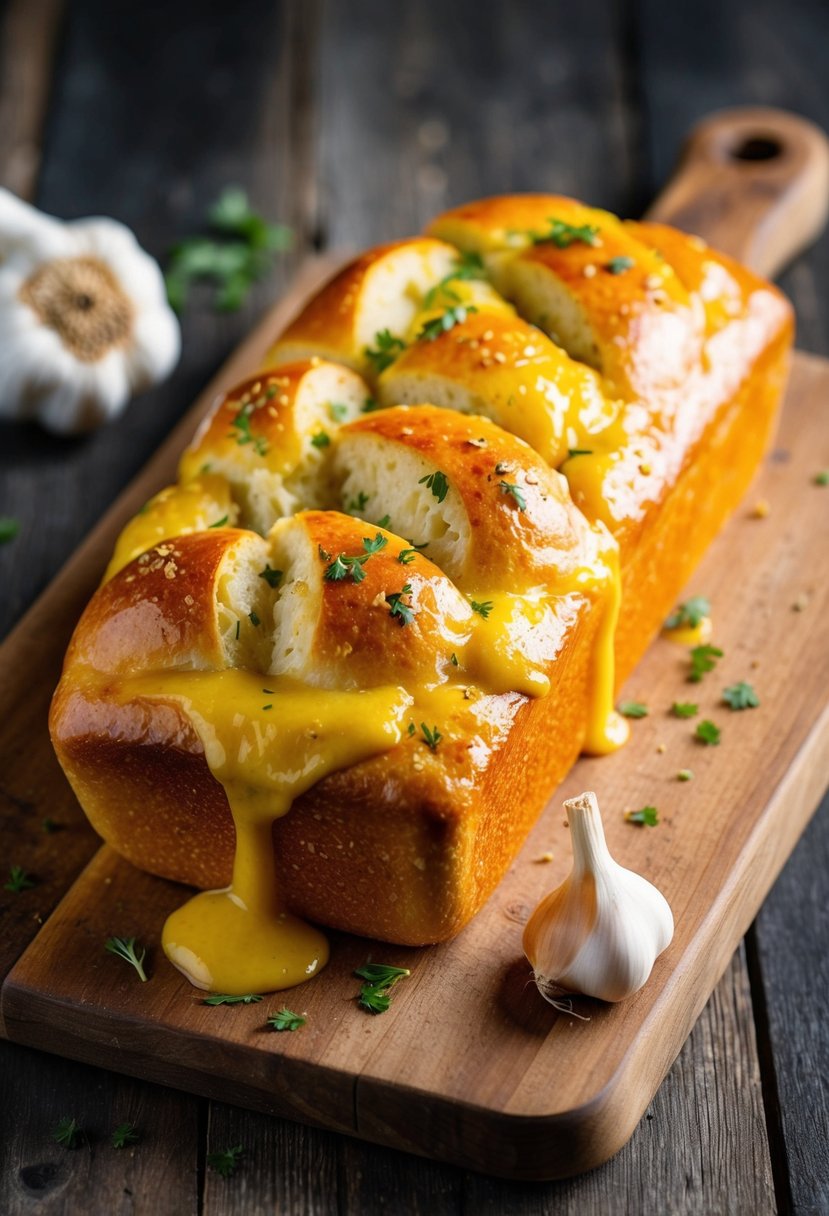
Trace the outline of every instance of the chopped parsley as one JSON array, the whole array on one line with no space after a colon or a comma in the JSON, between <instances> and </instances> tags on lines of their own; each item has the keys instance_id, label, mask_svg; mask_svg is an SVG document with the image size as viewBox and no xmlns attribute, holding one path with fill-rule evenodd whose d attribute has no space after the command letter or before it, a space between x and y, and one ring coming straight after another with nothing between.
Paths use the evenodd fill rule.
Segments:
<instances>
[{"instance_id":1,"label":"chopped parsley","mask_svg":"<svg viewBox=\"0 0 829 1216\"><path fill-rule=\"evenodd\" d=\"M378 532L373 540L367 537L363 537L364 554L351 556L341 553L335 558L325 571L324 578L329 581L342 581L350 575L354 583L361 583L366 576L363 568L369 557L381 551L388 543L387 539Z\"/></svg>"},{"instance_id":2,"label":"chopped parsley","mask_svg":"<svg viewBox=\"0 0 829 1216\"><path fill-rule=\"evenodd\" d=\"M15 865L10 868L9 874L9 878L4 885L4 890L14 893L20 893L25 890L33 888L36 884L35 879L20 866Z\"/></svg>"},{"instance_id":3,"label":"chopped parsley","mask_svg":"<svg viewBox=\"0 0 829 1216\"><path fill-rule=\"evenodd\" d=\"M696 727L695 736L697 740L706 745L718 745L721 740L721 729L716 726L712 721L706 719L700 722Z\"/></svg>"},{"instance_id":4,"label":"chopped parsley","mask_svg":"<svg viewBox=\"0 0 829 1216\"><path fill-rule=\"evenodd\" d=\"M580 456L588 456L594 454L592 449L569 448L568 451L568 459Z\"/></svg>"},{"instance_id":5,"label":"chopped parsley","mask_svg":"<svg viewBox=\"0 0 829 1216\"><path fill-rule=\"evenodd\" d=\"M641 719L649 715L649 709L646 704L636 701L627 701L619 704L618 709L619 713L626 717L634 719Z\"/></svg>"},{"instance_id":6,"label":"chopped parsley","mask_svg":"<svg viewBox=\"0 0 829 1216\"><path fill-rule=\"evenodd\" d=\"M370 556L379 552L388 544L388 539L377 532L373 540L366 537L363 538L363 546L367 555Z\"/></svg>"},{"instance_id":7,"label":"chopped parsley","mask_svg":"<svg viewBox=\"0 0 829 1216\"><path fill-rule=\"evenodd\" d=\"M449 331L457 325L465 322L468 316L479 311L474 305L466 305L458 304L448 308L441 314L424 323L417 335L417 341L434 341L444 333Z\"/></svg>"},{"instance_id":8,"label":"chopped parsley","mask_svg":"<svg viewBox=\"0 0 829 1216\"><path fill-rule=\"evenodd\" d=\"M436 471L421 478L418 482L419 486L425 484L430 490L439 503L443 502L447 496L449 485L448 480L444 473L440 471Z\"/></svg>"},{"instance_id":9,"label":"chopped parsley","mask_svg":"<svg viewBox=\"0 0 829 1216\"><path fill-rule=\"evenodd\" d=\"M700 682L705 674L711 672L716 666L717 660L722 657L724 652L719 648L709 645L699 645L690 650L691 670L688 676L688 682Z\"/></svg>"},{"instance_id":10,"label":"chopped parsley","mask_svg":"<svg viewBox=\"0 0 829 1216\"><path fill-rule=\"evenodd\" d=\"M416 728L414 722L409 722L407 730L409 737L414 736L416 732Z\"/></svg>"},{"instance_id":11,"label":"chopped parsley","mask_svg":"<svg viewBox=\"0 0 829 1216\"><path fill-rule=\"evenodd\" d=\"M467 281L475 279L483 279L487 278L484 264L480 254L473 252L462 252L455 262L455 268L430 289L424 297L423 304L426 309L431 308L439 295L452 300L460 300L458 293L452 289L451 283L455 281Z\"/></svg>"},{"instance_id":12,"label":"chopped parsley","mask_svg":"<svg viewBox=\"0 0 829 1216\"><path fill-rule=\"evenodd\" d=\"M365 347L365 355L372 366L374 374L378 375L391 365L395 360L406 348L405 342L400 338L392 334L389 329L385 328L375 333L375 347ZM368 398L362 412L369 412L368 405L372 399ZM376 408L374 402L371 408Z\"/></svg>"},{"instance_id":13,"label":"chopped parsley","mask_svg":"<svg viewBox=\"0 0 829 1216\"><path fill-rule=\"evenodd\" d=\"M522 491L518 485L509 483L502 479L499 483L499 488L504 493L512 497L521 512L526 511L526 500Z\"/></svg>"},{"instance_id":14,"label":"chopped parsley","mask_svg":"<svg viewBox=\"0 0 829 1216\"><path fill-rule=\"evenodd\" d=\"M236 994L214 994L207 995L203 1002L206 1005L213 1006L243 1004L246 1005L257 1003L263 1000L262 995L250 993L238 995Z\"/></svg>"},{"instance_id":15,"label":"chopped parsley","mask_svg":"<svg viewBox=\"0 0 829 1216\"><path fill-rule=\"evenodd\" d=\"M386 601L389 606L389 614L392 618L396 618L401 626L410 625L414 619L415 611L411 604L404 604L402 597L411 594L412 588L411 583L406 583L400 592L385 596Z\"/></svg>"},{"instance_id":16,"label":"chopped parsley","mask_svg":"<svg viewBox=\"0 0 829 1216\"><path fill-rule=\"evenodd\" d=\"M147 982L147 977L143 965L146 952L142 947L139 955L135 937L128 938L110 937L105 944L105 950L123 959L135 968L142 982Z\"/></svg>"},{"instance_id":17,"label":"chopped parsley","mask_svg":"<svg viewBox=\"0 0 829 1216\"><path fill-rule=\"evenodd\" d=\"M331 561L331 554L327 551L318 543L318 553L321 560L326 562Z\"/></svg>"},{"instance_id":18,"label":"chopped parsley","mask_svg":"<svg viewBox=\"0 0 829 1216\"><path fill-rule=\"evenodd\" d=\"M702 619L710 613L710 602L706 596L695 596L677 606L665 622L664 627L669 630L684 628L696 628L701 623Z\"/></svg>"},{"instance_id":19,"label":"chopped parsley","mask_svg":"<svg viewBox=\"0 0 829 1216\"><path fill-rule=\"evenodd\" d=\"M582 243L592 246L596 246L599 228L594 225L587 224L579 226L572 225L559 219L549 217L548 222L550 226L549 232L540 235L532 234L532 244L538 244L551 243L562 249L568 248L575 243Z\"/></svg>"},{"instance_id":20,"label":"chopped parsley","mask_svg":"<svg viewBox=\"0 0 829 1216\"><path fill-rule=\"evenodd\" d=\"M829 470L820 470L814 477L814 484L823 487L829 485Z\"/></svg>"},{"instance_id":21,"label":"chopped parsley","mask_svg":"<svg viewBox=\"0 0 829 1216\"><path fill-rule=\"evenodd\" d=\"M382 404L372 397L365 398L361 411L361 413L367 413L374 412L383 408Z\"/></svg>"},{"instance_id":22,"label":"chopped parsley","mask_svg":"<svg viewBox=\"0 0 829 1216\"><path fill-rule=\"evenodd\" d=\"M222 527L228 523L229 517L227 514L218 520L210 524L209 527L210 529Z\"/></svg>"},{"instance_id":23,"label":"chopped parsley","mask_svg":"<svg viewBox=\"0 0 829 1216\"><path fill-rule=\"evenodd\" d=\"M671 711L674 716L681 719L685 719L693 717L699 712L698 704L686 702L674 702L671 707Z\"/></svg>"},{"instance_id":24,"label":"chopped parsley","mask_svg":"<svg viewBox=\"0 0 829 1216\"><path fill-rule=\"evenodd\" d=\"M71 1150L77 1147L82 1133L82 1129L76 1119L65 1116L59 1120L52 1134L54 1140L63 1147Z\"/></svg>"},{"instance_id":25,"label":"chopped parsley","mask_svg":"<svg viewBox=\"0 0 829 1216\"><path fill-rule=\"evenodd\" d=\"M490 601L478 602L471 599L470 604L473 611L480 615L483 619L487 619L494 607L494 602Z\"/></svg>"},{"instance_id":26,"label":"chopped parsley","mask_svg":"<svg viewBox=\"0 0 829 1216\"><path fill-rule=\"evenodd\" d=\"M347 511L363 511L371 496L362 490L347 504Z\"/></svg>"},{"instance_id":27,"label":"chopped parsley","mask_svg":"<svg viewBox=\"0 0 829 1216\"><path fill-rule=\"evenodd\" d=\"M388 1011L391 1001L391 989L399 980L410 975L410 970L382 964L368 963L354 971L354 975L364 980L358 998L360 1007L373 1014L378 1014Z\"/></svg>"},{"instance_id":28,"label":"chopped parsley","mask_svg":"<svg viewBox=\"0 0 829 1216\"><path fill-rule=\"evenodd\" d=\"M657 808L653 806L647 805L638 810L626 811L624 816L626 821L637 825L653 827L659 823L659 817Z\"/></svg>"},{"instance_id":29,"label":"chopped parsley","mask_svg":"<svg viewBox=\"0 0 829 1216\"><path fill-rule=\"evenodd\" d=\"M128 1122L120 1124L112 1133L111 1138L111 1144L113 1148L121 1149L138 1142L139 1136L135 1124Z\"/></svg>"},{"instance_id":30,"label":"chopped parsley","mask_svg":"<svg viewBox=\"0 0 829 1216\"><path fill-rule=\"evenodd\" d=\"M417 555L417 548L404 548L399 552L397 559L400 564L409 564L414 561Z\"/></svg>"},{"instance_id":31,"label":"chopped parsley","mask_svg":"<svg viewBox=\"0 0 829 1216\"><path fill-rule=\"evenodd\" d=\"M689 769L682 769L677 772L677 780L684 782L689 781L693 779L693 772Z\"/></svg>"},{"instance_id":32,"label":"chopped parsley","mask_svg":"<svg viewBox=\"0 0 829 1216\"><path fill-rule=\"evenodd\" d=\"M439 742L443 736L435 725L431 730L425 723L421 723L421 729L424 739L430 750L434 752L437 748Z\"/></svg>"},{"instance_id":33,"label":"chopped parsley","mask_svg":"<svg viewBox=\"0 0 829 1216\"><path fill-rule=\"evenodd\" d=\"M617 275L621 274L630 269L635 265L634 259L628 256L623 255L611 258L604 267L610 274Z\"/></svg>"},{"instance_id":34,"label":"chopped parsley","mask_svg":"<svg viewBox=\"0 0 829 1216\"><path fill-rule=\"evenodd\" d=\"M459 666L459 662L456 654L453 652L450 657L450 661L453 666L457 667Z\"/></svg>"},{"instance_id":35,"label":"chopped parsley","mask_svg":"<svg viewBox=\"0 0 829 1216\"><path fill-rule=\"evenodd\" d=\"M339 403L329 403L328 410L332 421L336 422L340 422L344 421L348 414L348 405Z\"/></svg>"},{"instance_id":36,"label":"chopped parsley","mask_svg":"<svg viewBox=\"0 0 829 1216\"><path fill-rule=\"evenodd\" d=\"M723 701L733 710L743 710L750 708L758 707L760 703L759 698L752 685L744 681L741 681L724 689L723 694Z\"/></svg>"},{"instance_id":37,"label":"chopped parsley","mask_svg":"<svg viewBox=\"0 0 829 1216\"><path fill-rule=\"evenodd\" d=\"M273 568L267 563L265 569L260 572L259 577L264 579L271 588L277 588L283 575L283 571L278 569Z\"/></svg>"},{"instance_id":38,"label":"chopped parsley","mask_svg":"<svg viewBox=\"0 0 829 1216\"><path fill-rule=\"evenodd\" d=\"M321 430L310 439L311 445L320 450L330 445L331 441L330 436L325 431Z\"/></svg>"},{"instance_id":39,"label":"chopped parsley","mask_svg":"<svg viewBox=\"0 0 829 1216\"><path fill-rule=\"evenodd\" d=\"M254 627L258 627L261 623L260 619L255 611L251 610L248 614L249 619L251 623Z\"/></svg>"},{"instance_id":40,"label":"chopped parsley","mask_svg":"<svg viewBox=\"0 0 829 1216\"><path fill-rule=\"evenodd\" d=\"M391 516L389 514L385 514L380 520L376 521L376 526L383 528L387 528L389 525L391 520Z\"/></svg>"},{"instance_id":41,"label":"chopped parsley","mask_svg":"<svg viewBox=\"0 0 829 1216\"><path fill-rule=\"evenodd\" d=\"M11 517L0 517L0 544L7 543L13 539L19 533L19 522L15 519Z\"/></svg>"},{"instance_id":42,"label":"chopped parsley","mask_svg":"<svg viewBox=\"0 0 829 1216\"><path fill-rule=\"evenodd\" d=\"M210 1153L206 1157L208 1167L225 1179L231 1177L235 1172L244 1153L244 1146L239 1145Z\"/></svg>"},{"instance_id":43,"label":"chopped parsley","mask_svg":"<svg viewBox=\"0 0 829 1216\"><path fill-rule=\"evenodd\" d=\"M267 1024L273 1031L288 1031L292 1032L297 1030L307 1023L307 1016L302 1014L298 1014L283 1006L277 1013L269 1015L267 1019Z\"/></svg>"}]
</instances>

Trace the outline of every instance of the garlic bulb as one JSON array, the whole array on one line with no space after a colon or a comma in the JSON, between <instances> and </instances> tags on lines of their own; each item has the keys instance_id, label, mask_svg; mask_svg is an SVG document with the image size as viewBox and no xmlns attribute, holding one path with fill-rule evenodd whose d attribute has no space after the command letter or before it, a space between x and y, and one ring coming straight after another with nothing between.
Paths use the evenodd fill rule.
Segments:
<instances>
[{"instance_id":1,"label":"garlic bulb","mask_svg":"<svg viewBox=\"0 0 829 1216\"><path fill-rule=\"evenodd\" d=\"M573 869L564 883L541 901L525 926L523 948L533 968L535 981L543 997L555 1005L562 995L583 994L611 1002L622 1000L639 990L646 983L658 955L669 945L673 935L673 917L666 899L649 881L615 863L607 847L597 798L591 791L564 802L571 830L574 856Z\"/></svg>"},{"instance_id":2,"label":"garlic bulb","mask_svg":"<svg viewBox=\"0 0 829 1216\"><path fill-rule=\"evenodd\" d=\"M167 303L163 280L157 263L140 248L129 228L108 218L96 218L63 223L38 211L0 188L0 417L37 420L48 429L62 434L88 430L120 413L131 396L166 376L177 361L181 343L178 323Z\"/></svg>"}]
</instances>

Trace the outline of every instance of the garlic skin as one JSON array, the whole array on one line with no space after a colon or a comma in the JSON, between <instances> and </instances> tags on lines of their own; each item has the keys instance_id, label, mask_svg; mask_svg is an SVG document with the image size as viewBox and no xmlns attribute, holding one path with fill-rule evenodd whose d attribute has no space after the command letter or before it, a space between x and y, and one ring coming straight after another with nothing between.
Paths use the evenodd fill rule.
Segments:
<instances>
[{"instance_id":1,"label":"garlic skin","mask_svg":"<svg viewBox=\"0 0 829 1216\"><path fill-rule=\"evenodd\" d=\"M157 263L141 249L130 229L112 219L96 218L64 223L37 210L0 188L0 418L38 421L47 429L62 435L87 431L118 415L132 396L167 376L179 358L181 329L167 302L163 279Z\"/></svg>"},{"instance_id":2,"label":"garlic skin","mask_svg":"<svg viewBox=\"0 0 829 1216\"><path fill-rule=\"evenodd\" d=\"M649 881L615 863L607 847L598 803L594 792L586 792L564 803L571 831L574 857L573 868L565 882L541 901L529 919L523 935L523 947L542 997L554 1004L563 996L581 994L612 1002L623 1000L640 989L650 976L656 958L672 941L674 926L671 910L663 895Z\"/></svg>"}]
</instances>

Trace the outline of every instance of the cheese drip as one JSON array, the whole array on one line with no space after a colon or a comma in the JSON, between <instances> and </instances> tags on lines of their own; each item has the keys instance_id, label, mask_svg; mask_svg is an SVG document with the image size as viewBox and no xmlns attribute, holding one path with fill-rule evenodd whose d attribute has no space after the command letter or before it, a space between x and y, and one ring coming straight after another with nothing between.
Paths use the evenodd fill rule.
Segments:
<instances>
[{"instance_id":1,"label":"cheese drip","mask_svg":"<svg viewBox=\"0 0 829 1216\"><path fill-rule=\"evenodd\" d=\"M280 678L239 670L215 672L165 671L124 679L119 690L125 701L139 697L176 702L184 711L202 742L208 767L224 788L236 828L236 846L230 887L198 894L168 918L161 939L166 956L197 988L234 994L274 991L294 986L317 974L328 960L328 942L322 933L285 910L279 886L272 831L274 821L288 812L294 800L322 777L389 749L401 740L403 719L412 699L403 689L388 686L366 691L323 692Z\"/></svg>"}]
</instances>

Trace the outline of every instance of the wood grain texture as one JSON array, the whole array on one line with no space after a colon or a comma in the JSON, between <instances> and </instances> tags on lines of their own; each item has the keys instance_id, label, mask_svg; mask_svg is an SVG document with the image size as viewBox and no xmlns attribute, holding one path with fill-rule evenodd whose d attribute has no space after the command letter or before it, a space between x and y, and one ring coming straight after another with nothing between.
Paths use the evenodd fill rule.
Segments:
<instances>
[{"instance_id":1,"label":"wood grain texture","mask_svg":"<svg viewBox=\"0 0 829 1216\"><path fill-rule=\"evenodd\" d=\"M687 692L685 652L657 640L624 693L653 707L627 748L610 759L581 760L566 780L490 903L455 941L424 952L372 945L372 956L413 968L389 1018L371 1019L356 1008L353 968L364 960L367 944L338 935L325 979L291 993L310 1020L301 1033L277 1036L265 1030L263 1009L207 1009L159 954L158 935L165 916L181 899L180 889L134 870L104 847L51 916L2 986L2 1010L9 1038L54 1050L54 1024L61 1024L60 1052L216 1097L232 1093L236 1102L509 1177L556 1177L591 1168L619 1149L629 1137L819 798L829 757L829 708L824 704L829 648L829 592L813 564L827 530L822 491L809 478L816 430L822 428L829 373L821 361L798 355L779 440L789 459L768 461L756 491L779 504L779 512L762 521L743 508L714 545L689 590L704 588L713 602L717 640L727 657L694 695L723 728L723 746L709 749L694 741L692 725L669 717L670 702ZM589 1023L557 1015L528 986L517 921L568 869L568 851L559 802L584 788L595 788L605 809L610 849L619 860L654 880L673 906L678 932L644 990L612 1009L589 1002ZM152 982L144 986L102 947L109 934L134 935L151 948ZM763 701L759 709L734 715L721 705L720 688L753 674ZM664 819L657 831L638 831L623 821L622 809L656 801ZM792 612L793 586L809 598L804 611ZM553 844L557 857L546 867L532 861ZM696 773L693 783L677 783L676 771L689 766ZM784 730L772 707L789 707ZM729 594L736 578L742 596Z\"/></svg>"},{"instance_id":2,"label":"wood grain texture","mask_svg":"<svg viewBox=\"0 0 829 1216\"><path fill-rule=\"evenodd\" d=\"M41 158L41 133L50 90L52 64L64 6L63 0L9 0L0 10L0 185L26 199L33 195Z\"/></svg>"}]
</instances>

